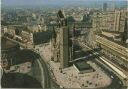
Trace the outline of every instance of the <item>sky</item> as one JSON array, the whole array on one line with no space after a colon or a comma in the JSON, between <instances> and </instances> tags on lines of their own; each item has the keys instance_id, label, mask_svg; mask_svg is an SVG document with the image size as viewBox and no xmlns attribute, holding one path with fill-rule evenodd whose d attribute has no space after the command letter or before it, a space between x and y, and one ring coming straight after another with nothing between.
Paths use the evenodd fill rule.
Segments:
<instances>
[{"instance_id":1,"label":"sky","mask_svg":"<svg viewBox=\"0 0 128 89\"><path fill-rule=\"evenodd\" d=\"M2 5L10 6L10 5L14 6L12 5L37 5L48 4L52 4L52 3L56 4L63 3L67 3L67 4L71 2L77 2L90 1L97 1L95 0L2 0ZM111 0L101 0L102 1L113 1ZM113 0L116 1L123 1L121 0ZM128 1L128 0L124 0L127 1ZM100 1L98 0L96 0L98 1Z\"/></svg>"}]
</instances>

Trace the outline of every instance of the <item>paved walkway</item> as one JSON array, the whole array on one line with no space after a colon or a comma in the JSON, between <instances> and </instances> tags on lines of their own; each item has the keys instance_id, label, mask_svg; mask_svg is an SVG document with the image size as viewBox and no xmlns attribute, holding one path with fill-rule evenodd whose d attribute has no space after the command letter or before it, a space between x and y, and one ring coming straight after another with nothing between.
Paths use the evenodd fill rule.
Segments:
<instances>
[{"instance_id":1,"label":"paved walkway","mask_svg":"<svg viewBox=\"0 0 128 89\"><path fill-rule=\"evenodd\" d=\"M52 61L50 61L49 64L51 65L51 69L52 69L54 74L56 78L56 82L60 85L62 86L60 87L69 88L81 88L85 87L88 88L92 88L96 87L97 88L107 86L111 83L111 79L102 71L101 70L97 65L91 62L89 62L90 65L94 65L93 66L96 71L94 72L89 73L79 74L73 66L72 66L68 68L63 69L61 73L61 70L59 70L60 64L61 63L56 63Z\"/></svg>"},{"instance_id":2,"label":"paved walkway","mask_svg":"<svg viewBox=\"0 0 128 89\"><path fill-rule=\"evenodd\" d=\"M50 61L52 55L51 50L51 45L49 44L44 44L36 46L36 49L39 50L40 54L43 55L46 60L44 60L50 64L50 67L53 72L54 77L55 76L56 83L60 85L61 88L92 88L96 87L97 88L107 86L111 83L111 79L99 68L101 67L98 67L95 63L89 62L87 63L90 64L92 67L93 65L93 67L96 71L89 73L79 74L76 69L72 66L68 68L63 69L62 71L59 69L60 65L60 63L55 63L57 62Z\"/></svg>"}]
</instances>

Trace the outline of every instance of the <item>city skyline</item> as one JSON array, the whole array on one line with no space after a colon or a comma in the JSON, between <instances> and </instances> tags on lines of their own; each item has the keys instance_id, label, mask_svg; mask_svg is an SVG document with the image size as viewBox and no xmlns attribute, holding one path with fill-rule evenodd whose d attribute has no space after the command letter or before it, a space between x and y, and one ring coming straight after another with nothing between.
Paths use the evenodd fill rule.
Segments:
<instances>
[{"instance_id":1,"label":"city skyline","mask_svg":"<svg viewBox=\"0 0 128 89\"><path fill-rule=\"evenodd\" d=\"M28 1L24 0L19 0L21 1L17 0L2 0L1 3L2 5L9 6L22 5L47 5L45 4L52 5L65 4L69 4L73 3L78 4L76 3L81 4L79 3L83 4L83 2L87 2L84 4L88 3L86 4L90 3L95 2L100 2L104 3L105 2L114 1L116 3L120 2L121 1L121 2L124 1L128 1L128 0L36 0L37 1L33 0L26 0Z\"/></svg>"}]
</instances>

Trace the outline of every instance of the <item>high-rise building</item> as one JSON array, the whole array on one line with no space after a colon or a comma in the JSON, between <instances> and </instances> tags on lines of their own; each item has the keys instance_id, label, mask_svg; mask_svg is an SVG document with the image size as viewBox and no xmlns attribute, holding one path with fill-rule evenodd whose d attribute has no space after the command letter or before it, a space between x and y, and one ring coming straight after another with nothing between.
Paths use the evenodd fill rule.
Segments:
<instances>
[{"instance_id":1,"label":"high-rise building","mask_svg":"<svg viewBox=\"0 0 128 89\"><path fill-rule=\"evenodd\" d=\"M101 13L98 12L94 14L93 19L93 29L94 27L97 32L100 31L115 32L119 32L120 33L124 32L125 23L126 13L126 12L122 10L123 11L115 10L117 11L112 11Z\"/></svg>"},{"instance_id":2,"label":"high-rise building","mask_svg":"<svg viewBox=\"0 0 128 89\"><path fill-rule=\"evenodd\" d=\"M59 60L60 64L60 68L63 68L61 69L68 67L69 59L70 55L69 54L69 35L68 31L69 33L66 21L65 16L61 10L59 11L57 17L58 15L58 26L59 24L58 28L54 29L52 30L54 30L53 33L53 37L52 41L53 47L52 49L53 53L53 61L54 61L58 62Z\"/></svg>"},{"instance_id":3,"label":"high-rise building","mask_svg":"<svg viewBox=\"0 0 128 89\"><path fill-rule=\"evenodd\" d=\"M67 39L69 39L68 30L66 26L65 26L61 28L60 29L60 66L61 68L65 68L68 67L69 57L69 43L68 45L69 40Z\"/></svg>"},{"instance_id":4,"label":"high-rise building","mask_svg":"<svg viewBox=\"0 0 128 89\"><path fill-rule=\"evenodd\" d=\"M103 11L107 11L108 6L107 3L104 3L103 6Z\"/></svg>"},{"instance_id":5,"label":"high-rise building","mask_svg":"<svg viewBox=\"0 0 128 89\"><path fill-rule=\"evenodd\" d=\"M124 29L125 25L126 12L124 11L115 11L115 15L114 28L115 26L114 30L118 32L124 32L125 27Z\"/></svg>"},{"instance_id":6,"label":"high-rise building","mask_svg":"<svg viewBox=\"0 0 128 89\"><path fill-rule=\"evenodd\" d=\"M122 42L126 43L127 45L128 35L128 28L127 30L128 24L128 20L126 18L125 21L124 32L122 34Z\"/></svg>"}]
</instances>

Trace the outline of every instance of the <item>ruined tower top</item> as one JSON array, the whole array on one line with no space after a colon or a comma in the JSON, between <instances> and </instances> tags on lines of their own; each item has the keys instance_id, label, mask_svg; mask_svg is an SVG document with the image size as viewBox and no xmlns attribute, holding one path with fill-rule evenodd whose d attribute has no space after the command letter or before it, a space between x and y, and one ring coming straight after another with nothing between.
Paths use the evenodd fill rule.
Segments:
<instances>
[{"instance_id":1,"label":"ruined tower top","mask_svg":"<svg viewBox=\"0 0 128 89\"><path fill-rule=\"evenodd\" d=\"M59 25L62 26L66 26L67 24L66 16L65 15L64 11L60 10L59 10L57 14L58 20Z\"/></svg>"},{"instance_id":2,"label":"ruined tower top","mask_svg":"<svg viewBox=\"0 0 128 89\"><path fill-rule=\"evenodd\" d=\"M63 11L61 10L59 10L57 16L59 17L57 18L64 19L65 17L65 15Z\"/></svg>"}]
</instances>

